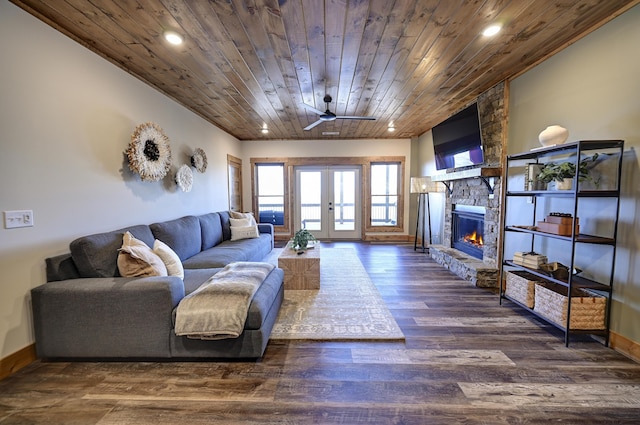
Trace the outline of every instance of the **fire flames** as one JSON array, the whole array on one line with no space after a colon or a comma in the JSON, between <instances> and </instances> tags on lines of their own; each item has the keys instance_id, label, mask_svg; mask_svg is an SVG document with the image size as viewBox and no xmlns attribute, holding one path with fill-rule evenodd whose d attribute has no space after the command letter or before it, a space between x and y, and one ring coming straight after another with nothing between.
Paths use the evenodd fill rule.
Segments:
<instances>
[{"instance_id":1,"label":"fire flames","mask_svg":"<svg viewBox=\"0 0 640 425\"><path fill-rule=\"evenodd\" d=\"M478 235L476 231L472 233L467 235L463 238L464 242L478 247L482 247L484 245L483 241L482 236Z\"/></svg>"}]
</instances>

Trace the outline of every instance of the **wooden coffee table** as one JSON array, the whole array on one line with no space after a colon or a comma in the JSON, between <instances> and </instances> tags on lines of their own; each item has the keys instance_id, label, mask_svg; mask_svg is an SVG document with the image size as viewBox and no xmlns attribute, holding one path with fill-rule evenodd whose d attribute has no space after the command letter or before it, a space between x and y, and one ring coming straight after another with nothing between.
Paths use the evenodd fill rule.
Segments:
<instances>
[{"instance_id":1,"label":"wooden coffee table","mask_svg":"<svg viewBox=\"0 0 640 425\"><path fill-rule=\"evenodd\" d=\"M278 258L278 267L284 270L284 286L285 290L299 290L320 289L320 243L313 248L305 250L302 254L299 254L290 247L289 242Z\"/></svg>"}]
</instances>

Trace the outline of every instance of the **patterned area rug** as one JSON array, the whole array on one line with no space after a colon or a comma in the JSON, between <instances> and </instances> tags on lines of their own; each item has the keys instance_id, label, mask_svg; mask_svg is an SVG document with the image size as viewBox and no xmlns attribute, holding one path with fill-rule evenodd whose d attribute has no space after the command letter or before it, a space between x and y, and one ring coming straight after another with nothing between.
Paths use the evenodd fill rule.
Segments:
<instances>
[{"instance_id":1,"label":"patterned area rug","mask_svg":"<svg viewBox=\"0 0 640 425\"><path fill-rule=\"evenodd\" d=\"M276 340L381 340L404 341L405 337L397 324L352 248L321 248L320 270L321 274L321 290L285 290L285 299L270 338Z\"/></svg>"}]
</instances>

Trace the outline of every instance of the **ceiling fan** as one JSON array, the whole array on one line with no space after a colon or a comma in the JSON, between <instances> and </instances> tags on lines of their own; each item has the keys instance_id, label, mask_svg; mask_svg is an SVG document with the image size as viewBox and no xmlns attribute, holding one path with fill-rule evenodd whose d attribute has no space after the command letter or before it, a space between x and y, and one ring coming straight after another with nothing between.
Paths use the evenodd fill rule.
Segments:
<instances>
[{"instance_id":1,"label":"ceiling fan","mask_svg":"<svg viewBox=\"0 0 640 425\"><path fill-rule=\"evenodd\" d=\"M323 122L328 121L333 121L337 119L345 119L368 120L376 120L376 117L356 116L341 116L337 115L329 110L329 105L332 101L332 97L329 95L325 95L323 99L326 105L326 110L327 111L323 112L313 107L306 104L303 104L305 108L314 112L319 115L319 119L315 122L311 124L304 128L305 131L310 130Z\"/></svg>"}]
</instances>

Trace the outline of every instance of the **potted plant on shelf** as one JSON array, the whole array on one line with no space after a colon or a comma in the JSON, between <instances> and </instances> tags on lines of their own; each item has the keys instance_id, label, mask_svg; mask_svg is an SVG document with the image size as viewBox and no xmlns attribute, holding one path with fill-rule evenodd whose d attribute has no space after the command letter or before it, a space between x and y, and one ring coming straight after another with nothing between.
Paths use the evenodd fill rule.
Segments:
<instances>
[{"instance_id":1,"label":"potted plant on shelf","mask_svg":"<svg viewBox=\"0 0 640 425\"><path fill-rule=\"evenodd\" d=\"M301 229L296 232L291 240L291 248L297 251L303 251L307 249L309 242L314 242L318 240L306 229Z\"/></svg>"},{"instance_id":2,"label":"potted plant on shelf","mask_svg":"<svg viewBox=\"0 0 640 425\"><path fill-rule=\"evenodd\" d=\"M544 164L540 172L537 177L541 182L548 183L555 182L557 190L570 190L573 186L573 180L576 175L576 166L574 162L567 161L559 163L551 162ZM598 181L589 173L590 169L598 157L598 153L595 153L593 156L582 159L579 164L578 175L580 181L589 181L594 183L597 188Z\"/></svg>"}]
</instances>

